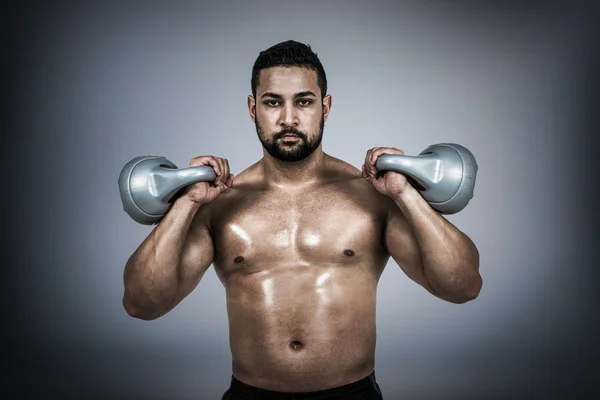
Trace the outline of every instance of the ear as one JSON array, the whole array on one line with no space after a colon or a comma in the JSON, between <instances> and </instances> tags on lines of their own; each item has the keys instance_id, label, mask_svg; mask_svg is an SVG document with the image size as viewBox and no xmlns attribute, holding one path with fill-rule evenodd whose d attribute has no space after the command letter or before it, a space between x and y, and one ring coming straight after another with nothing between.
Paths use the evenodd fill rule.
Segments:
<instances>
[{"instance_id":1,"label":"ear","mask_svg":"<svg viewBox=\"0 0 600 400\"><path fill-rule=\"evenodd\" d=\"M330 112L332 105L332 96L329 94L323 98L322 106L323 108L323 116L325 121L326 121Z\"/></svg>"},{"instance_id":2,"label":"ear","mask_svg":"<svg viewBox=\"0 0 600 400\"><path fill-rule=\"evenodd\" d=\"M253 96L249 94L248 99L248 108L251 120L254 122L256 121L256 102Z\"/></svg>"}]
</instances>

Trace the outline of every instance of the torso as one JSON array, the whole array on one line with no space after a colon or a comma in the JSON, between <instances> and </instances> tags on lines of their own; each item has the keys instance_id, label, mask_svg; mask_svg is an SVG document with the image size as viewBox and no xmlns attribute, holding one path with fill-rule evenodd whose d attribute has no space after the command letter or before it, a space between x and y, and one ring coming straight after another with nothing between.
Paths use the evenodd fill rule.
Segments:
<instances>
[{"instance_id":1,"label":"torso","mask_svg":"<svg viewBox=\"0 0 600 400\"><path fill-rule=\"evenodd\" d=\"M382 237L387 209L381 195L361 176L359 171L336 159L328 158L327 166L332 172L321 182L303 190L284 191L267 187L261 180L251 179L252 172L238 176L234 185L210 204L210 226L215 248L214 267L226 290L230 343L233 361L233 373L236 378L250 385L277 391L306 391L321 390L354 382L370 374L374 368L376 291L378 280L389 257L382 246Z\"/></svg>"}]
</instances>

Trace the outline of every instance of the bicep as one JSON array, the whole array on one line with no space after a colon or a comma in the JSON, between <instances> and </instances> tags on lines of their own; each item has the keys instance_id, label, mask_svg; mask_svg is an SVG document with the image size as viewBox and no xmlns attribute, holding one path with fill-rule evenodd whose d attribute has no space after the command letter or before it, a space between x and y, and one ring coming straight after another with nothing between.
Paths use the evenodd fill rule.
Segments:
<instances>
[{"instance_id":1,"label":"bicep","mask_svg":"<svg viewBox=\"0 0 600 400\"><path fill-rule=\"evenodd\" d=\"M394 203L390 204L384 234L384 245L387 251L402 270L409 278L433 294L435 294L425 275L424 270L421 252L414 234L411 228L402 213Z\"/></svg>"}]
</instances>

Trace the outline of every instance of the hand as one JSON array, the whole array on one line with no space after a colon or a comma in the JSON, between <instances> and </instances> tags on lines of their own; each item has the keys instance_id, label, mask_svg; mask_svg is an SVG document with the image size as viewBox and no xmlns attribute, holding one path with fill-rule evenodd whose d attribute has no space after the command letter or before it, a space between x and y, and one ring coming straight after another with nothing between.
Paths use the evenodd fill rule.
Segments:
<instances>
[{"instance_id":1,"label":"hand","mask_svg":"<svg viewBox=\"0 0 600 400\"><path fill-rule=\"evenodd\" d=\"M375 165L379 156L386 154L404 155L404 151L394 148L380 147L376 147L368 150L365 161L362 167L362 176L374 186L376 190L382 194L392 198L401 194L407 187L411 187L406 177L400 173L393 171L378 171Z\"/></svg>"},{"instance_id":2,"label":"hand","mask_svg":"<svg viewBox=\"0 0 600 400\"><path fill-rule=\"evenodd\" d=\"M208 166L212 167L216 174L215 180L211 182L199 182L186 187L184 196L196 203L206 204L212 201L222 193L233 185L234 175L230 173L229 163L227 159L210 156L201 156L191 159L189 167L202 166Z\"/></svg>"}]
</instances>

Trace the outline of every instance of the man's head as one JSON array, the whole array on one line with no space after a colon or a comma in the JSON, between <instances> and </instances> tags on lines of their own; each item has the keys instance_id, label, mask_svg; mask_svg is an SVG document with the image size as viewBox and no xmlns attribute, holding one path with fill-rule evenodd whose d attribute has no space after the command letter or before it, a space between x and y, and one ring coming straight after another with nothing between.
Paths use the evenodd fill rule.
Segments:
<instances>
[{"instance_id":1,"label":"man's head","mask_svg":"<svg viewBox=\"0 0 600 400\"><path fill-rule=\"evenodd\" d=\"M248 105L251 117L255 124L260 141L270 156L283 161L299 161L309 156L320 146L324 127L331 105L331 96L327 95L327 82L325 72L317 56L309 46L293 41L288 41L275 45L260 53L253 66L251 83L252 87L252 94L248 99Z\"/></svg>"}]
</instances>

